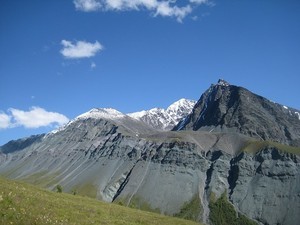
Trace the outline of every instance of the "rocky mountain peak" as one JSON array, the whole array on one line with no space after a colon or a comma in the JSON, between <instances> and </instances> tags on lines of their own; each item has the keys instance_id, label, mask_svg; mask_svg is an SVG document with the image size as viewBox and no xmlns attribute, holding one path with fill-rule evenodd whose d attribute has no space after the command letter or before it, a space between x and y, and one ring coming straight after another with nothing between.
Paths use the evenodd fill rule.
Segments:
<instances>
[{"instance_id":1,"label":"rocky mountain peak","mask_svg":"<svg viewBox=\"0 0 300 225\"><path fill-rule=\"evenodd\" d=\"M76 119L86 119L90 118L99 119L103 118L106 119L111 119L122 118L126 116L126 115L114 109L110 108L94 108L89 111L78 116Z\"/></svg>"},{"instance_id":2,"label":"rocky mountain peak","mask_svg":"<svg viewBox=\"0 0 300 225\"><path fill-rule=\"evenodd\" d=\"M196 104L192 112L185 121L183 121L176 126L173 130L205 130L211 132L235 132L244 134L248 136L263 140L270 140L286 144L300 146L300 128L299 111L273 102L250 91L242 87L234 86L223 80L219 80L217 84L210 87L200 98Z\"/></svg>"},{"instance_id":3,"label":"rocky mountain peak","mask_svg":"<svg viewBox=\"0 0 300 225\"><path fill-rule=\"evenodd\" d=\"M167 109L158 108L154 108L149 110L145 110L138 112L128 114L128 117L129 116L145 123L149 125L153 128L161 130L170 130L181 120L189 114L190 114L196 102L193 100L185 99L183 98L179 100L170 105Z\"/></svg>"},{"instance_id":4,"label":"rocky mountain peak","mask_svg":"<svg viewBox=\"0 0 300 225\"><path fill-rule=\"evenodd\" d=\"M230 86L230 84L226 81L222 79L219 79L217 85L226 86Z\"/></svg>"},{"instance_id":5,"label":"rocky mountain peak","mask_svg":"<svg viewBox=\"0 0 300 225\"><path fill-rule=\"evenodd\" d=\"M182 99L179 100L170 105L166 110L166 112L170 114L170 113L175 115L175 116L177 115L181 117L185 115L188 108L188 111L193 108L196 102L197 101L182 98Z\"/></svg>"}]
</instances>

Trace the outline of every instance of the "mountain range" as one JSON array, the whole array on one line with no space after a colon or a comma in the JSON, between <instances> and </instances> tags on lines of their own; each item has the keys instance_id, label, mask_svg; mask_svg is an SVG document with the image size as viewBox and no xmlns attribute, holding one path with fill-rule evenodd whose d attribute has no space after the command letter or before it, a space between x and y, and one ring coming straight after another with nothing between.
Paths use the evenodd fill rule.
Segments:
<instances>
[{"instance_id":1,"label":"mountain range","mask_svg":"<svg viewBox=\"0 0 300 225\"><path fill-rule=\"evenodd\" d=\"M155 108L148 110L144 110L140 112L132 113L128 114L129 116L141 121L145 122L147 124L156 129L163 130L171 130L176 125L183 119L190 114L196 102L193 100L184 99L180 99L172 104L166 109L159 108Z\"/></svg>"},{"instance_id":2,"label":"mountain range","mask_svg":"<svg viewBox=\"0 0 300 225\"><path fill-rule=\"evenodd\" d=\"M106 108L95 108L77 117L64 126L50 133L12 141L0 147L0 174L12 179L19 179L52 189L60 184L67 193L72 191L108 202L113 202L133 207L200 221L207 224L218 224L214 218L216 205L220 199L225 199L236 211L236 216L240 218L248 218L256 224L285 225L297 225L300 219L300 112L257 95L242 87L232 85L222 79L212 85L201 96L197 102L182 99L165 109L154 109L126 115L114 109Z\"/></svg>"}]
</instances>

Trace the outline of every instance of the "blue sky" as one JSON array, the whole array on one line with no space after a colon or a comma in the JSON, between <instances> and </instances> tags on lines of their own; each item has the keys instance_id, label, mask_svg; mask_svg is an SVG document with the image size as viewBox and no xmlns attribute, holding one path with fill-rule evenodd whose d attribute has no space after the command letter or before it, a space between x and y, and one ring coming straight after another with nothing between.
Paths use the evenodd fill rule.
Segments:
<instances>
[{"instance_id":1,"label":"blue sky","mask_svg":"<svg viewBox=\"0 0 300 225\"><path fill-rule=\"evenodd\" d=\"M233 84L241 86L281 104L300 109L300 0L212 0L183 0L179 1L155 0L33 0L2 0L0 11L0 145L10 140L49 131L93 107L111 107L125 113L133 112L156 107L166 107L180 98L199 99L200 95L213 83L222 78Z\"/></svg>"}]
</instances>

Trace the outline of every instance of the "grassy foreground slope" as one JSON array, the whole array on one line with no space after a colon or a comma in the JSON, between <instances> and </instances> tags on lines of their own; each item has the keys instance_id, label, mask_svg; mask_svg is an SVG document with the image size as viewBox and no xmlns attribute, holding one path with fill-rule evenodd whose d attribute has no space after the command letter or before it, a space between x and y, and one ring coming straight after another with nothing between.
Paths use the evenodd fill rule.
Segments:
<instances>
[{"instance_id":1,"label":"grassy foreground slope","mask_svg":"<svg viewBox=\"0 0 300 225\"><path fill-rule=\"evenodd\" d=\"M0 224L36 225L53 224L61 224L70 225L74 224L123 225L145 225L149 224L170 225L194 225L199 224L192 221L188 221L173 217L168 217L153 213L133 209L113 204L101 202L90 198L61 193L57 193L46 190L21 182L7 180L3 178L0 178Z\"/></svg>"}]
</instances>

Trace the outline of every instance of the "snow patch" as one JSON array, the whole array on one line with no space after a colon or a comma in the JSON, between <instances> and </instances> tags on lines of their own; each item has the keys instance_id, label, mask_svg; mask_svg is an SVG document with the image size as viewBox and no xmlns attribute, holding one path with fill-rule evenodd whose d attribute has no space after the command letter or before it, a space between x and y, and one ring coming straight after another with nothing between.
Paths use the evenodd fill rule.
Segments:
<instances>
[{"instance_id":1,"label":"snow patch","mask_svg":"<svg viewBox=\"0 0 300 225\"><path fill-rule=\"evenodd\" d=\"M186 123L188 119L189 115L187 116L182 120L180 121L178 125L178 130L177 128L178 131L182 130Z\"/></svg>"},{"instance_id":2,"label":"snow patch","mask_svg":"<svg viewBox=\"0 0 300 225\"><path fill-rule=\"evenodd\" d=\"M76 120L72 120L70 121L66 124L58 128L51 131L44 136L43 139L48 138L48 137L64 130Z\"/></svg>"},{"instance_id":3,"label":"snow patch","mask_svg":"<svg viewBox=\"0 0 300 225\"><path fill-rule=\"evenodd\" d=\"M295 110L283 105L282 107L286 110L287 110L286 113L287 111L289 115L292 116L296 116L300 121L300 112L296 111Z\"/></svg>"},{"instance_id":4,"label":"snow patch","mask_svg":"<svg viewBox=\"0 0 300 225\"><path fill-rule=\"evenodd\" d=\"M124 118L126 115L114 109L110 108L95 108L91 110L78 116L75 120L82 119L87 119L91 118L96 119L103 119L101 118L108 119L117 119Z\"/></svg>"},{"instance_id":5,"label":"snow patch","mask_svg":"<svg viewBox=\"0 0 300 225\"><path fill-rule=\"evenodd\" d=\"M140 118L146 115L147 113L147 111L143 110L143 111L132 113L126 114L129 116L136 119Z\"/></svg>"},{"instance_id":6,"label":"snow patch","mask_svg":"<svg viewBox=\"0 0 300 225\"><path fill-rule=\"evenodd\" d=\"M189 114L191 113L193 108L196 103L196 101L185 99L183 98L179 100L170 105L167 109L158 108L154 108L149 110L144 110L140 112L131 113L127 115L133 118L144 122L155 128L166 130L171 129L176 125L185 117Z\"/></svg>"},{"instance_id":7,"label":"snow patch","mask_svg":"<svg viewBox=\"0 0 300 225\"><path fill-rule=\"evenodd\" d=\"M300 119L300 113L299 112L295 112L295 113L298 117L299 121Z\"/></svg>"}]
</instances>

